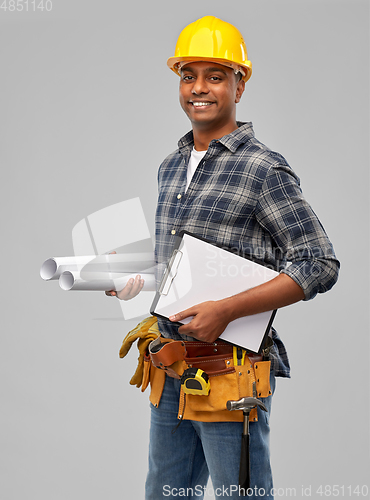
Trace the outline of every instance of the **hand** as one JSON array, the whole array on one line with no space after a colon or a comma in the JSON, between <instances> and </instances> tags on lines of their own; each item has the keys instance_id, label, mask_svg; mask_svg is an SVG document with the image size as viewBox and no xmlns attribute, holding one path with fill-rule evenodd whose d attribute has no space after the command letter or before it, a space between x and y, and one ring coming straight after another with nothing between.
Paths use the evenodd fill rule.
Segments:
<instances>
[{"instance_id":1,"label":"hand","mask_svg":"<svg viewBox=\"0 0 370 500\"><path fill-rule=\"evenodd\" d=\"M142 279L140 275L137 275L135 279L131 278L123 289L117 292L113 290L104 292L108 296L115 296L121 300L129 300L135 297L142 289L144 284L144 280Z\"/></svg>"},{"instance_id":2,"label":"hand","mask_svg":"<svg viewBox=\"0 0 370 500\"><path fill-rule=\"evenodd\" d=\"M121 300L129 300L135 297L141 290L143 288L144 282L140 275L137 275L135 279L131 278L126 285L122 290L117 292L113 290L104 292L108 296L115 296ZM114 251L109 254L116 254L116 252Z\"/></svg>"},{"instance_id":3,"label":"hand","mask_svg":"<svg viewBox=\"0 0 370 500\"><path fill-rule=\"evenodd\" d=\"M177 322L186 318L193 317L193 319L187 324L179 327L179 333L194 337L199 340L207 342L214 342L223 332L231 320L223 307L224 301L220 300L221 301L209 301L201 303L186 310L178 313L169 318L172 322Z\"/></svg>"}]
</instances>

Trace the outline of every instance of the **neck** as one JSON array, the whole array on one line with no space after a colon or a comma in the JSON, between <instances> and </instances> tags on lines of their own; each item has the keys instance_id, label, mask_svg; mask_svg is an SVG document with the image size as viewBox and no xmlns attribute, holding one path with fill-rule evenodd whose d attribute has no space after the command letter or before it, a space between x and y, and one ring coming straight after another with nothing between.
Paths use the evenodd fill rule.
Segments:
<instances>
[{"instance_id":1,"label":"neck","mask_svg":"<svg viewBox=\"0 0 370 500\"><path fill-rule=\"evenodd\" d=\"M216 129L204 129L193 125L194 148L198 151L203 151L207 150L211 141L219 139L224 136L229 134L234 131L237 130L238 126L236 122Z\"/></svg>"}]
</instances>

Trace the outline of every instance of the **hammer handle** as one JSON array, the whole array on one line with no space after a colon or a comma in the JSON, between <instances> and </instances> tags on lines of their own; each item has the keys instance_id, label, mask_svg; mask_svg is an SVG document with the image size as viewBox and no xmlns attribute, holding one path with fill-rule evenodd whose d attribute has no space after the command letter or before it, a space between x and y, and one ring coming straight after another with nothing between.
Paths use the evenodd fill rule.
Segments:
<instances>
[{"instance_id":1,"label":"hammer handle","mask_svg":"<svg viewBox=\"0 0 370 500\"><path fill-rule=\"evenodd\" d=\"M242 437L241 450L240 466L239 475L239 486L246 491L250 488L250 467L249 444L249 434L245 435L243 433Z\"/></svg>"}]
</instances>

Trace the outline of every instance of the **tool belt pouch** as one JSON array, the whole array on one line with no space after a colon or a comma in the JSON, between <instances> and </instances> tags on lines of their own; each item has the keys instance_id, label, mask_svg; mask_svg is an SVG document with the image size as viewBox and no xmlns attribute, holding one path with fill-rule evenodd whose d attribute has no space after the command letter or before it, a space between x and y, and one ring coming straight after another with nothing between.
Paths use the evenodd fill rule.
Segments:
<instances>
[{"instance_id":1,"label":"tool belt pouch","mask_svg":"<svg viewBox=\"0 0 370 500\"><path fill-rule=\"evenodd\" d=\"M166 374L174 378L180 379L184 369L185 346L184 342L160 337L152 342L144 358L144 373L146 387L150 383L151 390L149 400L157 408L161 398L166 377Z\"/></svg>"},{"instance_id":2,"label":"tool belt pouch","mask_svg":"<svg viewBox=\"0 0 370 500\"><path fill-rule=\"evenodd\" d=\"M243 365L234 366L232 348L229 344L221 342L210 343L175 341L171 339L158 338L151 343L148 359L152 361L149 378L151 386L150 400L154 406L158 406L163 389L166 374L179 379L186 368L200 368L209 376L210 386L210 391L208 395L198 395L186 394L186 401L182 387L180 395L178 418L199 421L243 421L243 411L227 411L226 406L227 400L238 400L243 397L267 397L271 394L270 385L270 361L263 361L258 358L245 356L245 360ZM250 414L250 421L257 421L257 409L253 409Z\"/></svg>"},{"instance_id":3,"label":"tool belt pouch","mask_svg":"<svg viewBox=\"0 0 370 500\"><path fill-rule=\"evenodd\" d=\"M153 365L149 356L144 358L144 374L146 370L146 386L150 383L150 394L149 399L152 404L156 407L158 407L162 394L165 382L166 377L166 373L162 370L157 368Z\"/></svg>"},{"instance_id":4,"label":"tool belt pouch","mask_svg":"<svg viewBox=\"0 0 370 500\"><path fill-rule=\"evenodd\" d=\"M148 386L150 382L151 366L151 362L150 357L147 356L147 353L144 357L143 376L142 382L141 391L144 392Z\"/></svg>"},{"instance_id":5,"label":"tool belt pouch","mask_svg":"<svg viewBox=\"0 0 370 500\"><path fill-rule=\"evenodd\" d=\"M198 395L186 394L186 402L181 388L179 411L178 418L200 421L243 421L243 411L235 411L231 412L226 409L227 400L238 400L243 397L267 397L271 395L270 382L270 361L257 360L246 356L243 365L234 366L234 360L228 344L218 344L213 349L218 351L211 356L197 357L190 357L194 350L198 355L204 348L209 350L210 345L199 346L199 342L195 343L186 343L187 354L185 361L189 367L200 368L209 375L210 391L208 395ZM250 421L258 421L257 409L253 409L250 414Z\"/></svg>"}]
</instances>

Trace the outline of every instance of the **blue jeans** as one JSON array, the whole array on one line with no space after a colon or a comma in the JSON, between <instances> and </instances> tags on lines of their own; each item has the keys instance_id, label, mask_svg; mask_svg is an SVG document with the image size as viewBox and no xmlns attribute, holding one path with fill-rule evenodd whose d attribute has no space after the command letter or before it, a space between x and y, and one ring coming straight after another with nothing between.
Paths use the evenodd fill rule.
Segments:
<instances>
[{"instance_id":1,"label":"blue jeans","mask_svg":"<svg viewBox=\"0 0 370 500\"><path fill-rule=\"evenodd\" d=\"M241 445L242 422L202 422L183 420L175 432L172 432L178 423L178 413L180 381L167 376L161 400L157 409L151 404L151 418L149 456L149 469L146 482L146 500L161 500L165 498L202 499L209 475L211 476L213 492L216 498L240 498L238 485ZM258 408L258 422L250 422L250 437L251 486L246 498L253 499L267 498L272 500L271 490L273 486L269 450L269 419L272 396L261 399L269 409L268 414ZM271 392L275 390L275 378L272 372L270 376Z\"/></svg>"}]
</instances>

